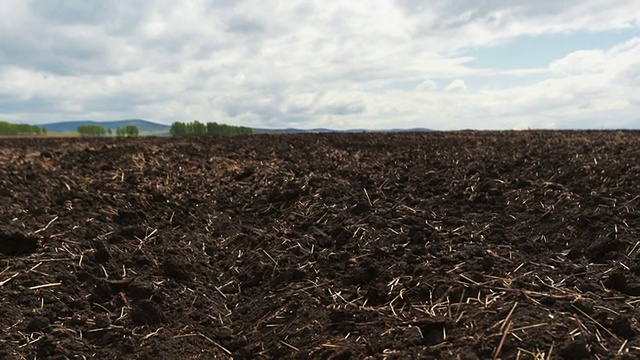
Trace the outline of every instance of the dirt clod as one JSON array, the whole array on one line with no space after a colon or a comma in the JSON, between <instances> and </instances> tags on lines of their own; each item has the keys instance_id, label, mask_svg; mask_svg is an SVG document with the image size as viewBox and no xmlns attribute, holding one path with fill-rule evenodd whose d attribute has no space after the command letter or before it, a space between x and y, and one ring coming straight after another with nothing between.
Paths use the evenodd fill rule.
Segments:
<instances>
[{"instance_id":1,"label":"dirt clod","mask_svg":"<svg viewBox=\"0 0 640 360\"><path fill-rule=\"evenodd\" d=\"M38 247L38 239L32 236L28 236L23 233L18 231L4 230L0 229L0 253L9 256L20 256L35 253Z\"/></svg>"}]
</instances>

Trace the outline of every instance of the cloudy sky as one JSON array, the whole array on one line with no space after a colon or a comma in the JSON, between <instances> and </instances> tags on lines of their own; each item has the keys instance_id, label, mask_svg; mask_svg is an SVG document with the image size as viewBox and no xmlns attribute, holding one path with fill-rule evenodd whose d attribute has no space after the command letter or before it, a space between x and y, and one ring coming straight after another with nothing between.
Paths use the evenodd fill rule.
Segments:
<instances>
[{"instance_id":1,"label":"cloudy sky","mask_svg":"<svg viewBox=\"0 0 640 360\"><path fill-rule=\"evenodd\" d=\"M1 0L0 9L0 120L33 123L78 119L110 120L140 117L162 123L197 120L267 128L401 128L424 127L435 129L609 128L640 128L640 0L575 1L489 0L349 0L192 0Z\"/></svg>"}]
</instances>

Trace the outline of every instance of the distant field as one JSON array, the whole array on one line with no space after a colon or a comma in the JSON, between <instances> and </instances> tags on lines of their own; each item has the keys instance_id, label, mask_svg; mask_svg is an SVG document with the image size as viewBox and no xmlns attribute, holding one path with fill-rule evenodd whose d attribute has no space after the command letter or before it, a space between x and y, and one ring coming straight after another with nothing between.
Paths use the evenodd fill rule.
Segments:
<instances>
[{"instance_id":1,"label":"distant field","mask_svg":"<svg viewBox=\"0 0 640 360\"><path fill-rule=\"evenodd\" d=\"M63 133L49 133L45 135L0 135L0 138L48 138L69 137L78 137L79 135L78 133L74 132L65 132Z\"/></svg>"},{"instance_id":2,"label":"distant field","mask_svg":"<svg viewBox=\"0 0 640 360\"><path fill-rule=\"evenodd\" d=\"M316 134L258 135L221 138L56 138L2 139L0 148L0 296L3 300L0 322L0 359L21 359L82 357L115 358L358 359L362 358L433 359L633 359L640 346L640 164L640 132L560 132L556 131L488 132L461 131L400 134Z\"/></svg>"},{"instance_id":3,"label":"distant field","mask_svg":"<svg viewBox=\"0 0 640 360\"><path fill-rule=\"evenodd\" d=\"M79 137L79 133L75 132L55 132L53 133L49 133L45 136L48 137Z\"/></svg>"},{"instance_id":4,"label":"distant field","mask_svg":"<svg viewBox=\"0 0 640 360\"><path fill-rule=\"evenodd\" d=\"M51 132L44 135L0 135L0 138L61 138L80 137L79 133L75 132ZM157 132L150 131L146 132L140 132L139 137L154 136L170 136L170 134L165 132ZM104 136L104 138L116 138L115 134L110 136Z\"/></svg>"}]
</instances>

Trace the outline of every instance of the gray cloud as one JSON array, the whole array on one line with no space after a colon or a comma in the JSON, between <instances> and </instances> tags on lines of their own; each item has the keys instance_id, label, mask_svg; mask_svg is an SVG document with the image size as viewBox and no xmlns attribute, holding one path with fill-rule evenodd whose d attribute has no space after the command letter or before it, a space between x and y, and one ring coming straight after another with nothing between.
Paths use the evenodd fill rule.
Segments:
<instances>
[{"instance_id":1,"label":"gray cloud","mask_svg":"<svg viewBox=\"0 0 640 360\"><path fill-rule=\"evenodd\" d=\"M31 0L29 3L33 14L43 21L56 23L65 26L99 24L105 19L105 15L109 12L111 6L108 1L103 2L101 1L63 0L50 1L46 0Z\"/></svg>"},{"instance_id":2,"label":"gray cloud","mask_svg":"<svg viewBox=\"0 0 640 360\"><path fill-rule=\"evenodd\" d=\"M359 102L352 102L350 103L338 103L326 105L319 109L318 113L322 114L337 115L347 115L360 114L366 112L366 107L363 103Z\"/></svg>"},{"instance_id":3,"label":"gray cloud","mask_svg":"<svg viewBox=\"0 0 640 360\"><path fill-rule=\"evenodd\" d=\"M0 94L0 107L3 113L9 114L24 111L24 109L32 109L33 114L40 114L51 110L56 107L56 103L54 101L44 98L38 97L20 98L16 96L8 94L4 95ZM4 115L2 121L6 121L11 119L6 115Z\"/></svg>"},{"instance_id":4,"label":"gray cloud","mask_svg":"<svg viewBox=\"0 0 640 360\"><path fill-rule=\"evenodd\" d=\"M239 15L235 15L230 18L226 21L226 31L233 33L250 34L262 34L266 28L264 23L259 19Z\"/></svg>"}]
</instances>

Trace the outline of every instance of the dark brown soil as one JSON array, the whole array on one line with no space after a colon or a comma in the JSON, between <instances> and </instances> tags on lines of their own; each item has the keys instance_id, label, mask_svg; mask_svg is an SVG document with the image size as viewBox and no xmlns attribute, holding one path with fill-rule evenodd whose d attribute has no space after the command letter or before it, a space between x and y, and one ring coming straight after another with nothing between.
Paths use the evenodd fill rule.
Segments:
<instances>
[{"instance_id":1,"label":"dark brown soil","mask_svg":"<svg viewBox=\"0 0 640 360\"><path fill-rule=\"evenodd\" d=\"M220 139L0 139L0 359L125 358L129 359L252 358L294 359L427 358L456 359L519 359L637 358L640 351L638 312L640 301L640 133L636 132L480 132L397 134L265 135Z\"/></svg>"}]
</instances>

